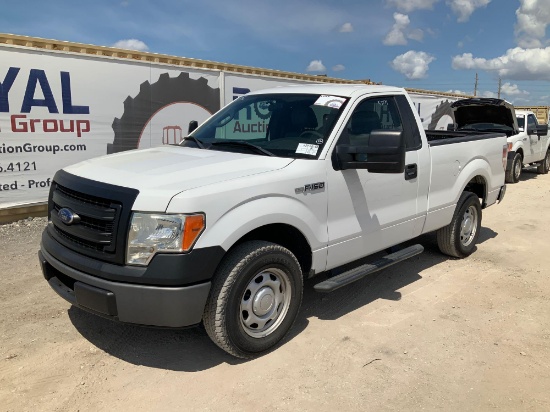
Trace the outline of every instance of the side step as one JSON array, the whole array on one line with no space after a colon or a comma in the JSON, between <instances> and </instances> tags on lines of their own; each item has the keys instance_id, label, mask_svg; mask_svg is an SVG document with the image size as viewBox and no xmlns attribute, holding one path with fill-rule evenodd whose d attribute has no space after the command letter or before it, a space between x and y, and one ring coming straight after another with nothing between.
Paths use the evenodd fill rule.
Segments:
<instances>
[{"instance_id":1,"label":"side step","mask_svg":"<svg viewBox=\"0 0 550 412\"><path fill-rule=\"evenodd\" d=\"M314 290L318 292L327 293L331 292L351 283L361 279L370 274L386 268L395 264L422 253L424 249L422 245L416 244L388 255L372 263L362 265L340 274L315 285Z\"/></svg>"}]
</instances>

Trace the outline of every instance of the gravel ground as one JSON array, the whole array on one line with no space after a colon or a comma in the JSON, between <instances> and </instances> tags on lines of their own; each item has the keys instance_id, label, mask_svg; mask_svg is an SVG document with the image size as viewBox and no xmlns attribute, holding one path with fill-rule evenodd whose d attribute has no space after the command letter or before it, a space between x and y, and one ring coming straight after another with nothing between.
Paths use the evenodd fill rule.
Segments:
<instances>
[{"instance_id":1,"label":"gravel ground","mask_svg":"<svg viewBox=\"0 0 550 412\"><path fill-rule=\"evenodd\" d=\"M550 208L550 176L525 172L521 182L510 187L503 203L483 211L483 229L476 253L464 260L449 259L438 252L432 235L419 239L427 250L421 255L333 293L325 296L313 292L314 279L306 284L303 307L288 339L275 351L246 363L229 357L209 341L203 329L174 330L151 329L115 323L71 307L50 289L39 270L37 252L45 218L36 218L0 226L0 243L4 258L0 262L0 337L0 411L222 410L301 410L332 411L337 408L356 411L417 410L483 411L492 409L550 411Z\"/></svg>"}]
</instances>

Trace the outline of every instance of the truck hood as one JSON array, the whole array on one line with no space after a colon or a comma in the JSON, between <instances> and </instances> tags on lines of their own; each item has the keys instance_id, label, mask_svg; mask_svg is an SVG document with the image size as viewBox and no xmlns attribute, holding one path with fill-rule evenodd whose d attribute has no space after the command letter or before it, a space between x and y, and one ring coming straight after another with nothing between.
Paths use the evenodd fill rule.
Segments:
<instances>
[{"instance_id":1,"label":"truck hood","mask_svg":"<svg viewBox=\"0 0 550 412\"><path fill-rule=\"evenodd\" d=\"M134 188L140 192L134 204L134 210L164 211L172 197L181 192L195 188L227 181L255 174L264 173L280 169L291 163L294 159L273 157L171 146L163 146L156 148L130 151L91 159L65 168L68 173L89 179L119 186Z\"/></svg>"},{"instance_id":2,"label":"truck hood","mask_svg":"<svg viewBox=\"0 0 550 412\"><path fill-rule=\"evenodd\" d=\"M519 133L519 130L514 108L511 104L502 99L482 98L472 98L459 100L451 104L455 120L456 125L458 129L477 123L489 123L500 124L512 128L514 134Z\"/></svg>"}]
</instances>

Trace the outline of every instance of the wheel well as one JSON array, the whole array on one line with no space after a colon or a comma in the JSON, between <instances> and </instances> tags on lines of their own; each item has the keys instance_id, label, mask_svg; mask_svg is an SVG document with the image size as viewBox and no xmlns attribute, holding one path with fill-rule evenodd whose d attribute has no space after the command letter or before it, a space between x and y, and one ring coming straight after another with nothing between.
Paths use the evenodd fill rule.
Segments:
<instances>
[{"instance_id":1,"label":"wheel well","mask_svg":"<svg viewBox=\"0 0 550 412\"><path fill-rule=\"evenodd\" d=\"M237 241L233 247L244 242L254 240L262 240L278 244L290 250L296 257L301 267L303 274L307 277L312 267L312 254L310 246L304 235L297 229L292 226L284 224L270 224L258 228L250 232Z\"/></svg>"},{"instance_id":2,"label":"wheel well","mask_svg":"<svg viewBox=\"0 0 550 412\"><path fill-rule=\"evenodd\" d=\"M516 152L516 153L520 154L522 161L524 158L523 149L519 148Z\"/></svg>"},{"instance_id":3,"label":"wheel well","mask_svg":"<svg viewBox=\"0 0 550 412\"><path fill-rule=\"evenodd\" d=\"M486 207L486 194L487 196L486 187L487 187L485 179L481 176L478 175L469 181L467 185L465 186L464 191L468 191L473 193L477 195L482 201L482 207Z\"/></svg>"}]
</instances>

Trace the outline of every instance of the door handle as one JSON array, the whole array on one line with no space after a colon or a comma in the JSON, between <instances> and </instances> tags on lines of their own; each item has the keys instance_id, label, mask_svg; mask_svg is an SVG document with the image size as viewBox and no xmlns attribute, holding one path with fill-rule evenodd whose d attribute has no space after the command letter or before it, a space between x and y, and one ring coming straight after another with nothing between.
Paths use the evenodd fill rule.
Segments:
<instances>
[{"instance_id":1,"label":"door handle","mask_svg":"<svg viewBox=\"0 0 550 412\"><path fill-rule=\"evenodd\" d=\"M417 164L410 164L405 166L405 180L411 180L416 178L418 173L418 169Z\"/></svg>"}]
</instances>

